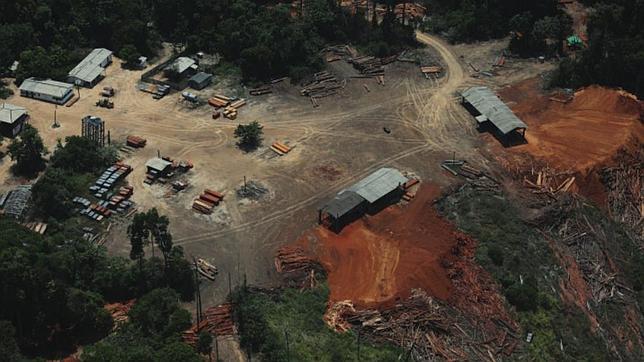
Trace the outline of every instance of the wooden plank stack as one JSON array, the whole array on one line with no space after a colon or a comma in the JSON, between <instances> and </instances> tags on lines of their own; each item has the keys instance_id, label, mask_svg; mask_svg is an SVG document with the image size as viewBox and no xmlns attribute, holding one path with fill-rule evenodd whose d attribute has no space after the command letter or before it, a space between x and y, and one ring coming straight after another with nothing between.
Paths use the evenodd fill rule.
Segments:
<instances>
[{"instance_id":1,"label":"wooden plank stack","mask_svg":"<svg viewBox=\"0 0 644 362\"><path fill-rule=\"evenodd\" d=\"M218 192L208 189L206 189L198 198L193 201L192 209L200 213L205 214L211 214L215 206L219 205L219 202L223 200L224 195Z\"/></svg>"},{"instance_id":2,"label":"wooden plank stack","mask_svg":"<svg viewBox=\"0 0 644 362\"><path fill-rule=\"evenodd\" d=\"M208 104L216 108L227 107L230 103L230 98L222 95L215 95L208 100Z\"/></svg>"},{"instance_id":3,"label":"wooden plank stack","mask_svg":"<svg viewBox=\"0 0 644 362\"><path fill-rule=\"evenodd\" d=\"M279 155L282 156L290 152L292 148L282 143L276 141L271 145L270 149Z\"/></svg>"},{"instance_id":4,"label":"wooden plank stack","mask_svg":"<svg viewBox=\"0 0 644 362\"><path fill-rule=\"evenodd\" d=\"M222 111L223 116L231 120L237 119L236 118L238 113L238 109L245 105L247 100L243 99L239 99L239 100L233 102L224 108L223 113Z\"/></svg>"},{"instance_id":5,"label":"wooden plank stack","mask_svg":"<svg viewBox=\"0 0 644 362\"><path fill-rule=\"evenodd\" d=\"M126 140L127 146L128 146L136 148L142 148L146 146L147 140L138 136L132 135L128 135Z\"/></svg>"},{"instance_id":6,"label":"wooden plank stack","mask_svg":"<svg viewBox=\"0 0 644 362\"><path fill-rule=\"evenodd\" d=\"M437 74L442 72L443 70L444 69L440 66L421 66L420 68L421 72L425 75L426 78L429 78L429 75L432 74Z\"/></svg>"}]
</instances>

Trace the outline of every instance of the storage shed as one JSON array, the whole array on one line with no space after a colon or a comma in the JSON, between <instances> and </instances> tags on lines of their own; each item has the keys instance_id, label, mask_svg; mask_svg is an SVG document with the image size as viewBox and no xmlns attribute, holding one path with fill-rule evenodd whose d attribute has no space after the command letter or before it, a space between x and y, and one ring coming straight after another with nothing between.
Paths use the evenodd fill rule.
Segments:
<instances>
[{"instance_id":1,"label":"storage shed","mask_svg":"<svg viewBox=\"0 0 644 362\"><path fill-rule=\"evenodd\" d=\"M20 133L29 117L25 108L6 103L2 103L0 106L0 135L8 137L15 137Z\"/></svg>"},{"instance_id":2,"label":"storage shed","mask_svg":"<svg viewBox=\"0 0 644 362\"><path fill-rule=\"evenodd\" d=\"M172 163L161 158L156 157L149 160L146 164L147 173L155 177L161 177L168 173L172 165Z\"/></svg>"},{"instance_id":3,"label":"storage shed","mask_svg":"<svg viewBox=\"0 0 644 362\"><path fill-rule=\"evenodd\" d=\"M213 76L214 75L207 73L203 72L199 72L190 78L189 82L189 86L194 89L197 90L201 90L208 86L212 82Z\"/></svg>"},{"instance_id":4,"label":"storage shed","mask_svg":"<svg viewBox=\"0 0 644 362\"><path fill-rule=\"evenodd\" d=\"M354 217L358 216L372 208L376 208L380 205L386 204L402 195L402 186L409 180L399 171L392 168L381 168L358 182L352 186L339 192L334 198L319 209L319 222L327 224L332 227L340 227Z\"/></svg>"},{"instance_id":5,"label":"storage shed","mask_svg":"<svg viewBox=\"0 0 644 362\"><path fill-rule=\"evenodd\" d=\"M88 55L75 67L68 73L68 82L84 87L91 88L97 84L102 79L105 68L112 63L112 56L113 52L104 48L96 48Z\"/></svg>"},{"instance_id":6,"label":"storage shed","mask_svg":"<svg viewBox=\"0 0 644 362\"><path fill-rule=\"evenodd\" d=\"M37 99L61 105L64 104L72 98L73 94L73 84L56 81L49 79L42 80L32 77L23 81L19 88L21 96Z\"/></svg>"},{"instance_id":7,"label":"storage shed","mask_svg":"<svg viewBox=\"0 0 644 362\"><path fill-rule=\"evenodd\" d=\"M167 67L166 70L170 70L175 72L185 78L189 77L197 72L198 66L195 60L189 57L179 57Z\"/></svg>"},{"instance_id":8,"label":"storage shed","mask_svg":"<svg viewBox=\"0 0 644 362\"><path fill-rule=\"evenodd\" d=\"M462 93L462 104L474 115L479 127L492 124L501 137L507 137L513 134L520 134L523 138L527 129L527 125L516 116L505 103L498 98L489 88L480 86L470 88Z\"/></svg>"}]
</instances>

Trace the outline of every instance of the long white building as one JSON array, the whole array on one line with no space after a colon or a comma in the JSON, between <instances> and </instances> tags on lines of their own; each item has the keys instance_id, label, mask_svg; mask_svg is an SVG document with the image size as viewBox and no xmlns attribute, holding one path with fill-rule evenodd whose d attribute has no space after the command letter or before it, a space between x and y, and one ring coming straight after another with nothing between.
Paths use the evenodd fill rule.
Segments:
<instances>
[{"instance_id":1,"label":"long white building","mask_svg":"<svg viewBox=\"0 0 644 362\"><path fill-rule=\"evenodd\" d=\"M73 95L73 85L67 83L56 81L50 79L40 80L32 77L23 81L19 88L21 96L37 99L57 104L62 105L71 99Z\"/></svg>"},{"instance_id":2,"label":"long white building","mask_svg":"<svg viewBox=\"0 0 644 362\"><path fill-rule=\"evenodd\" d=\"M68 82L84 87L91 88L95 86L101 79L105 69L112 61L112 56L113 52L104 48L96 48L88 55L75 67L68 73Z\"/></svg>"}]
</instances>

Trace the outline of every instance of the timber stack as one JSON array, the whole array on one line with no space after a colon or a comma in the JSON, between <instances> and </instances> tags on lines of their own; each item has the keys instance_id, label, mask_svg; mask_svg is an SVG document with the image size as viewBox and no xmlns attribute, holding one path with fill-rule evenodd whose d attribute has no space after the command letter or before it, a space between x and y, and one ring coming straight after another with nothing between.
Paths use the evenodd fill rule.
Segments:
<instances>
[{"instance_id":1,"label":"timber stack","mask_svg":"<svg viewBox=\"0 0 644 362\"><path fill-rule=\"evenodd\" d=\"M361 73L362 77L373 77L384 76L384 70L383 63L382 59L371 56L362 56L350 59L349 58L349 63L351 63L355 69L357 69ZM395 61L396 57L394 57L393 60L389 61L390 62Z\"/></svg>"},{"instance_id":2,"label":"timber stack","mask_svg":"<svg viewBox=\"0 0 644 362\"><path fill-rule=\"evenodd\" d=\"M222 193L208 189L206 189L198 198L193 201L192 209L200 213L205 214L211 214L215 206L216 206L223 200L224 196Z\"/></svg>"},{"instance_id":3,"label":"timber stack","mask_svg":"<svg viewBox=\"0 0 644 362\"><path fill-rule=\"evenodd\" d=\"M272 89L269 85L266 85L262 86L255 88L249 90L249 94L254 96L258 96L272 93Z\"/></svg>"},{"instance_id":4,"label":"timber stack","mask_svg":"<svg viewBox=\"0 0 644 362\"><path fill-rule=\"evenodd\" d=\"M314 80L305 85L300 92L302 96L308 96L313 99L326 97L335 94L346 85L345 81L340 82L334 75L327 71L325 71L314 74Z\"/></svg>"}]
</instances>

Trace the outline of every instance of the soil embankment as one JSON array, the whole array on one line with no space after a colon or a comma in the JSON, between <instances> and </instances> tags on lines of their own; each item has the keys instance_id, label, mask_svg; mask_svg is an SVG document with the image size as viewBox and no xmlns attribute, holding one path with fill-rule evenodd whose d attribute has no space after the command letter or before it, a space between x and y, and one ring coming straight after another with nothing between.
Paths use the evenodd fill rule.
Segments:
<instances>
[{"instance_id":1,"label":"soil embankment","mask_svg":"<svg viewBox=\"0 0 644 362\"><path fill-rule=\"evenodd\" d=\"M644 139L644 128L640 121L640 103L634 96L622 91L595 86L582 89L575 93L574 98L568 103L550 101L548 96L540 91L537 79L532 79L504 89L499 93L504 101L508 102L512 109L529 127L526 134L527 144L509 148L513 152L527 153L537 158L545 160L552 167L584 172L596 165L603 163L613 157L621 147L629 143L632 138Z\"/></svg>"},{"instance_id":2,"label":"soil embankment","mask_svg":"<svg viewBox=\"0 0 644 362\"><path fill-rule=\"evenodd\" d=\"M422 288L437 298L445 300L450 297L452 286L441 261L456 243L453 227L441 218L432 206L432 202L439 194L439 188L424 184L414 199L407 207L391 206L373 216L365 217L348 225L338 234L323 227L319 227L307 233L300 239L318 258L326 270L331 291L330 301L352 300L356 306L369 307L408 297L412 288Z\"/></svg>"},{"instance_id":3,"label":"soil embankment","mask_svg":"<svg viewBox=\"0 0 644 362\"><path fill-rule=\"evenodd\" d=\"M391 206L372 216L364 217L347 226L338 235L322 226L304 234L298 242L312 253L321 263L327 272L330 289L330 304L350 299L357 308L385 307L410 296L412 289L417 288L425 290L429 295L452 304L473 314L505 314L504 308L497 287L488 274L474 262L473 257L476 246L476 241L457 231L453 225L441 217L434 207L433 202L440 194L440 189L434 185L423 184L410 204Z\"/></svg>"},{"instance_id":4,"label":"soil embankment","mask_svg":"<svg viewBox=\"0 0 644 362\"><path fill-rule=\"evenodd\" d=\"M577 91L569 102L555 101L541 89L541 82L537 77L500 90L499 95L528 126L526 137L527 143L509 148L504 153L497 149L494 154L503 155L500 160L510 170L519 174L532 171L545 166L560 171L571 171L575 176L575 182L570 189L594 200L599 206L606 207L607 196L598 171L605 167L612 166L617 155L624 150L636 150L644 140L644 126L641 120L644 102L638 101L636 97L624 91L596 86L591 86ZM490 143L492 148L503 148L495 140Z\"/></svg>"}]
</instances>

